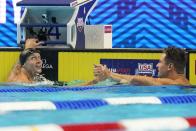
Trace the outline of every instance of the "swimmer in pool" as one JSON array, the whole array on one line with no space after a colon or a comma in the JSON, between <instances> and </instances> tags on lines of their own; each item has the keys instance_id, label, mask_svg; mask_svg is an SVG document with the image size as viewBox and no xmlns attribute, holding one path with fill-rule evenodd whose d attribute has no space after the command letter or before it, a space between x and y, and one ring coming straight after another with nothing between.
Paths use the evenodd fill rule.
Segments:
<instances>
[{"instance_id":1,"label":"swimmer in pool","mask_svg":"<svg viewBox=\"0 0 196 131\"><path fill-rule=\"evenodd\" d=\"M27 83L31 83L43 81L50 81L46 79L46 78L39 74L42 72L42 62L40 54L40 52L35 48L40 45L40 44L37 39L27 39L25 45L25 50L21 52L19 59L19 62L15 65L10 74L8 78L8 82L14 82Z\"/></svg>"},{"instance_id":2,"label":"swimmer in pool","mask_svg":"<svg viewBox=\"0 0 196 131\"><path fill-rule=\"evenodd\" d=\"M105 65L95 65L94 69L94 73L95 79L86 84L87 85L94 84L100 81L102 81L108 78L112 79L119 82L136 85L182 85L190 85L189 81L185 78L184 70L185 68L186 60L186 56L185 51L179 48L173 47L169 47L164 49L159 61L158 65L157 63L158 73L158 78L148 77L149 76L130 75L125 75L111 72Z\"/></svg>"}]
</instances>

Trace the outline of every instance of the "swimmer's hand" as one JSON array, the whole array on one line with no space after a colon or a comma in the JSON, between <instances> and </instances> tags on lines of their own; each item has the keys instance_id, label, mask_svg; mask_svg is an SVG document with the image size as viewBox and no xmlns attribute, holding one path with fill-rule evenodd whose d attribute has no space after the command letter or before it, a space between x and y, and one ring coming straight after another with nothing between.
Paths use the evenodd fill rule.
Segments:
<instances>
[{"instance_id":1,"label":"swimmer's hand","mask_svg":"<svg viewBox=\"0 0 196 131\"><path fill-rule=\"evenodd\" d=\"M100 64L98 65L94 65L94 75L96 80L101 81L102 81L110 77L111 72L109 70L105 64L104 66Z\"/></svg>"},{"instance_id":2,"label":"swimmer's hand","mask_svg":"<svg viewBox=\"0 0 196 131\"><path fill-rule=\"evenodd\" d=\"M29 39L27 39L25 43L25 49L32 48L36 48L40 45L42 44L37 40L39 39L31 38Z\"/></svg>"}]
</instances>

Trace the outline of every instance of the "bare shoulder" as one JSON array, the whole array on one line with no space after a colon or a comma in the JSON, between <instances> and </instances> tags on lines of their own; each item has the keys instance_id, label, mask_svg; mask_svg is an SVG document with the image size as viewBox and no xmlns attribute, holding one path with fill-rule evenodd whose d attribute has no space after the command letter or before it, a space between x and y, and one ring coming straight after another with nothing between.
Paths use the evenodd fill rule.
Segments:
<instances>
[{"instance_id":1,"label":"bare shoulder","mask_svg":"<svg viewBox=\"0 0 196 131\"><path fill-rule=\"evenodd\" d=\"M155 78L155 81L158 83L160 83L160 85L177 85L177 82L171 79L167 78Z\"/></svg>"},{"instance_id":2,"label":"bare shoulder","mask_svg":"<svg viewBox=\"0 0 196 131\"><path fill-rule=\"evenodd\" d=\"M8 78L8 82L13 82L26 83L31 83L31 82L26 75L24 75L21 71L20 73L14 74Z\"/></svg>"},{"instance_id":3,"label":"bare shoulder","mask_svg":"<svg viewBox=\"0 0 196 131\"><path fill-rule=\"evenodd\" d=\"M174 80L167 78L158 78L158 81L164 85L190 85L189 81L184 77L180 77L182 78L179 78L175 80Z\"/></svg>"},{"instance_id":4,"label":"bare shoulder","mask_svg":"<svg viewBox=\"0 0 196 131\"><path fill-rule=\"evenodd\" d=\"M9 75L8 76L7 82L8 80L8 82L12 82L16 79L17 79L18 76L21 72L21 67L18 63L15 65L14 66Z\"/></svg>"},{"instance_id":5,"label":"bare shoulder","mask_svg":"<svg viewBox=\"0 0 196 131\"><path fill-rule=\"evenodd\" d=\"M178 83L180 85L191 85L189 81L184 77L180 78L175 80L177 84Z\"/></svg>"}]
</instances>

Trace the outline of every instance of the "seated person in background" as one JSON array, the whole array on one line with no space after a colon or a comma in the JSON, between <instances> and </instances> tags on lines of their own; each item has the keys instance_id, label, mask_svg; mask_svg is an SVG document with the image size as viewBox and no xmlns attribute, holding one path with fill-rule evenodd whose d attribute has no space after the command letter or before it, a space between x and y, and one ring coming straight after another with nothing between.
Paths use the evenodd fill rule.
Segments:
<instances>
[{"instance_id":1,"label":"seated person in background","mask_svg":"<svg viewBox=\"0 0 196 131\"><path fill-rule=\"evenodd\" d=\"M95 65L94 70L94 74L95 78L94 80L87 83L86 85L94 84L100 81L102 81L108 78L110 78L116 81L121 82L125 82L129 84L138 85L184 85L190 85L189 81L185 78L184 70L185 68L186 60L186 56L185 51L179 48L171 47L164 49L163 54L162 54L158 64L157 63L158 73L158 77L160 78L155 78L146 76L132 75L125 75L111 72L106 66L100 65Z\"/></svg>"},{"instance_id":2,"label":"seated person in background","mask_svg":"<svg viewBox=\"0 0 196 131\"><path fill-rule=\"evenodd\" d=\"M40 74L42 71L42 62L41 58L40 53L39 51L35 49L38 45L39 47L39 43L37 39L27 39L25 45L25 50L21 52L19 59L19 62L15 65L10 74L8 78L8 82L16 82L27 83L31 83L38 82L46 80L46 81L48 80L41 75Z\"/></svg>"}]
</instances>

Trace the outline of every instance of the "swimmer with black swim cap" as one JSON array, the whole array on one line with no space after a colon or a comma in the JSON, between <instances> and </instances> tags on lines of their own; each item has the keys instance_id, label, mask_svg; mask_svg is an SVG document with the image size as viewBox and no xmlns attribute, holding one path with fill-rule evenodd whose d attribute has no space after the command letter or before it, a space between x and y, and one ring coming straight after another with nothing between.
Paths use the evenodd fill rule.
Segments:
<instances>
[{"instance_id":1,"label":"swimmer with black swim cap","mask_svg":"<svg viewBox=\"0 0 196 131\"><path fill-rule=\"evenodd\" d=\"M40 54L40 51L35 48L36 47L40 44L37 39L27 39L25 45L25 50L21 52L21 53L19 57L19 63L15 65L15 66L10 74L8 78L8 82L26 83L41 84L61 86L65 86L66 84L65 82L53 81L51 81L47 79L42 75L41 76L42 68L42 62Z\"/></svg>"},{"instance_id":2,"label":"swimmer with black swim cap","mask_svg":"<svg viewBox=\"0 0 196 131\"><path fill-rule=\"evenodd\" d=\"M40 73L42 72L42 62L39 50L35 49L35 47L39 45L37 39L27 39L27 40L25 44L25 50L21 52L20 56L19 57L19 62L14 68L8 78L8 82L17 82L28 83L32 83L40 81L47 78L41 77Z\"/></svg>"},{"instance_id":3,"label":"swimmer with black swim cap","mask_svg":"<svg viewBox=\"0 0 196 131\"><path fill-rule=\"evenodd\" d=\"M10 79L10 76L8 80L10 82L16 82L33 83L38 81L35 79L42 71L42 62L40 54L38 50L32 48L28 48L21 52L19 59L18 69L17 71L13 71L15 72Z\"/></svg>"},{"instance_id":4,"label":"swimmer with black swim cap","mask_svg":"<svg viewBox=\"0 0 196 131\"><path fill-rule=\"evenodd\" d=\"M35 53L39 53L40 55L40 51L36 49L32 48L27 48L29 49L24 49L26 50L22 51L19 57L20 63L22 65L24 65L27 60L27 58L31 55Z\"/></svg>"}]
</instances>

